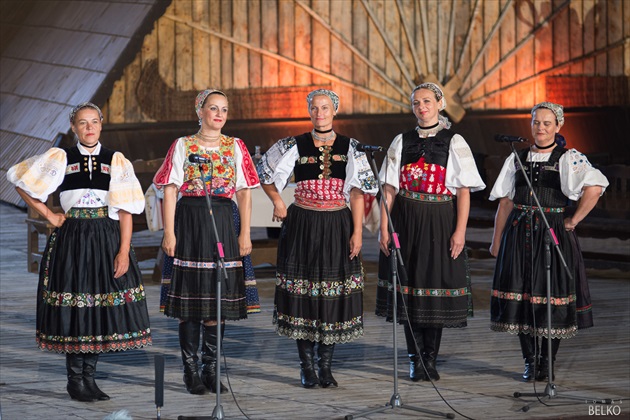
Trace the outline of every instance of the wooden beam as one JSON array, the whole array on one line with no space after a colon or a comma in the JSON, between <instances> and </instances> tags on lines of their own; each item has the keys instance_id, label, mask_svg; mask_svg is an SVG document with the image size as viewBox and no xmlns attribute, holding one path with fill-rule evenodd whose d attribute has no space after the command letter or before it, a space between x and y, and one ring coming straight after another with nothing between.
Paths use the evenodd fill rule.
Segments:
<instances>
[{"instance_id":1,"label":"wooden beam","mask_svg":"<svg viewBox=\"0 0 630 420\"><path fill-rule=\"evenodd\" d=\"M431 43L429 35L428 28L427 11L423 7L424 3L426 6L426 2L421 2L418 0L418 6L420 14L422 27L423 38L425 54L425 58L427 67L427 74L433 74L433 68L431 58L432 57L431 50Z\"/></svg>"},{"instance_id":2,"label":"wooden beam","mask_svg":"<svg viewBox=\"0 0 630 420\"><path fill-rule=\"evenodd\" d=\"M451 60L454 55L454 45L455 23L455 0L451 0L451 8L449 29L448 36L448 42L446 50L447 52L446 59L444 77L441 79L444 80L448 77L451 70Z\"/></svg>"},{"instance_id":3,"label":"wooden beam","mask_svg":"<svg viewBox=\"0 0 630 420\"><path fill-rule=\"evenodd\" d=\"M467 33L464 42L460 51L460 54L456 66L456 72L460 72L460 66L464 55L470 42L473 32L476 15L478 14L480 7L480 0L476 0L474 7L473 12L470 18Z\"/></svg>"},{"instance_id":4,"label":"wooden beam","mask_svg":"<svg viewBox=\"0 0 630 420\"><path fill-rule=\"evenodd\" d=\"M424 74L429 74L426 65L422 66L418 58L417 49L411 33L411 29L407 23L401 2L401 0L396 0L396 3L402 27L406 37L407 43L408 43L415 66L416 72L417 75Z\"/></svg>"}]
</instances>

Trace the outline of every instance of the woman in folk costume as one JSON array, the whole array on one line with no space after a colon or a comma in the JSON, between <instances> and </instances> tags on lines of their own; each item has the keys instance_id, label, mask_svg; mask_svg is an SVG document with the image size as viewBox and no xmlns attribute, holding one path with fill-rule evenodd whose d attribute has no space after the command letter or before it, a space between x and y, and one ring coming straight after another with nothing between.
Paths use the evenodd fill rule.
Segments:
<instances>
[{"instance_id":1,"label":"woman in folk costume","mask_svg":"<svg viewBox=\"0 0 630 420\"><path fill-rule=\"evenodd\" d=\"M432 83L422 83L411 92L411 104L418 123L416 129L397 135L389 148L380 175L395 231L399 234L402 259L407 271L407 279L400 274L401 288L391 284L389 256L390 237L386 212L381 210L379 277L377 292L376 313L392 321L392 294L395 289L400 295L397 310L397 318L404 328L410 362L410 380L439 380L436 364L443 328L459 328L467 326L467 317L472 311L470 281L465 244L465 234L470 205L470 192L482 190L485 186L479 174L470 148L462 137L450 130L450 121L439 113L447 106L441 88Z\"/></svg>"},{"instance_id":2,"label":"woman in folk costume","mask_svg":"<svg viewBox=\"0 0 630 420\"><path fill-rule=\"evenodd\" d=\"M143 194L130 162L120 153L104 148L99 141L102 125L102 113L96 105L86 102L75 107L70 114L70 123L78 144L67 149L52 148L42 155L32 157L12 167L6 176L26 203L55 227L49 239L41 262L37 301L36 340L41 349L65 354L68 380L67 390L71 398L81 401L109 400L109 396L99 389L94 380L99 353L137 349L152 343L144 288L141 275L131 244L132 228L132 214L142 213L144 206ZM44 204L54 191L58 191L63 213L55 213Z\"/></svg>"},{"instance_id":3,"label":"woman in folk costume","mask_svg":"<svg viewBox=\"0 0 630 420\"><path fill-rule=\"evenodd\" d=\"M283 222L278 245L274 320L278 334L296 340L301 368L301 383L305 388L338 386L331 372L332 357L335 345L352 341L363 335L363 304L364 276L359 254L362 246L362 225L364 210L363 193L375 194L377 185L364 153L356 150L357 140L336 133L332 127L339 105L339 96L330 90L318 89L307 95L308 111L314 128L309 132L280 140L265 153L258 165L258 171L264 190L274 204L273 220ZM293 173L296 181L295 202L287 208L280 194L289 181ZM319 378L315 368L315 347L317 343Z\"/></svg>"},{"instance_id":4,"label":"woman in folk costume","mask_svg":"<svg viewBox=\"0 0 630 420\"><path fill-rule=\"evenodd\" d=\"M583 259L574 229L594 207L609 183L604 175L592 166L583 154L574 149L565 149L566 141L559 141L559 132L564 123L563 106L550 102L542 102L531 109L531 129L534 145L519 152L520 159L535 191L550 226L554 231L573 279L569 278L556 252L551 252L551 332L548 328L546 273L544 257L546 228L539 216L526 181L513 154L507 158L490 194L490 200L499 199L490 253L497 258L491 297L491 329L518 335L525 364L523 380L528 381L535 376L537 380L548 380L549 360L554 361L561 340L573 337L579 328L586 328L593 325L589 294ZM565 217L564 213L569 200L579 200L575 213L570 217ZM547 336L551 336L552 354L548 354ZM537 343L539 335L543 337L541 345Z\"/></svg>"},{"instance_id":5,"label":"woman in folk costume","mask_svg":"<svg viewBox=\"0 0 630 420\"><path fill-rule=\"evenodd\" d=\"M163 164L154 177L154 185L164 189L164 235L162 247L167 256L172 257L172 272L164 309L165 315L179 319L179 338L184 369L184 383L191 394L202 394L207 389L216 394L217 339L222 339L226 320L238 320L247 318L245 279L242 257L251 253L250 224L252 206L250 189L258 186L259 182L252 160L243 141L221 133L228 117L228 98L223 92L208 88L197 95L195 107L201 126L197 133L177 139L170 148ZM212 222L207 206L204 189L212 196L212 211L225 255L227 278L222 278L222 296L217 296L218 257ZM232 198L235 194L238 204L241 226L238 234L233 218ZM198 367L198 350L202 325L202 368L200 377ZM190 155L198 155L205 163L190 163ZM216 319L217 299L221 305L221 320ZM217 322L221 322L221 338L217 337ZM226 388L220 383L220 392L226 392Z\"/></svg>"}]
</instances>

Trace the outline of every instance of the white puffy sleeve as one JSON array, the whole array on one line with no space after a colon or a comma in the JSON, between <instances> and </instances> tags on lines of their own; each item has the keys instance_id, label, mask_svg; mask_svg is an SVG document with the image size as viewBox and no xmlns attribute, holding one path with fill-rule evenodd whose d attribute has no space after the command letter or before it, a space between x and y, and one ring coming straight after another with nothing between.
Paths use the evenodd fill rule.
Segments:
<instances>
[{"instance_id":1,"label":"white puffy sleeve","mask_svg":"<svg viewBox=\"0 0 630 420\"><path fill-rule=\"evenodd\" d=\"M378 191L378 187L376 180L368 162L366 154L355 149L358 142L356 139L350 139L350 143L348 153L348 160L346 168L346 178L344 184L344 195L348 202L350 195L350 191L354 188L358 188L366 194L375 195Z\"/></svg>"},{"instance_id":2,"label":"white puffy sleeve","mask_svg":"<svg viewBox=\"0 0 630 420\"><path fill-rule=\"evenodd\" d=\"M275 184L277 191L281 192L289 182L299 155L297 144L295 137L288 137L277 142L263 155L257 166L258 175L261 184Z\"/></svg>"},{"instance_id":3,"label":"white puffy sleeve","mask_svg":"<svg viewBox=\"0 0 630 420\"><path fill-rule=\"evenodd\" d=\"M124 157L121 152L117 152L112 156L111 173L111 177L108 198L108 212L110 219L119 220L118 211L123 210L133 214L139 214L143 212L145 205L144 195L139 181L135 175L131 162Z\"/></svg>"},{"instance_id":4,"label":"white puffy sleeve","mask_svg":"<svg viewBox=\"0 0 630 420\"><path fill-rule=\"evenodd\" d=\"M57 148L52 148L42 154L34 156L23 161L11 167L7 174L7 180L24 191L30 196L43 202L46 202L49 195L55 191L62 183L65 176L65 172L67 164L67 158L66 153L63 149Z\"/></svg>"},{"instance_id":5,"label":"white puffy sleeve","mask_svg":"<svg viewBox=\"0 0 630 420\"><path fill-rule=\"evenodd\" d=\"M576 201L582 196L583 188L589 186L602 186L602 195L609 183L607 179L598 169L594 168L588 160L586 156L575 149L570 149L560 157L559 166L562 192L570 199Z\"/></svg>"},{"instance_id":6,"label":"white puffy sleeve","mask_svg":"<svg viewBox=\"0 0 630 420\"><path fill-rule=\"evenodd\" d=\"M394 139L389 147L384 161L379 174L379 179L382 184L387 184L394 187L396 193L398 193L399 189L402 148L402 141L403 135L399 134Z\"/></svg>"},{"instance_id":7,"label":"white puffy sleeve","mask_svg":"<svg viewBox=\"0 0 630 420\"><path fill-rule=\"evenodd\" d=\"M173 184L179 189L183 184L184 180L184 163L186 158L185 143L184 145L185 136L176 140L171 146L160 168L154 177L153 182L157 188L161 188L166 185Z\"/></svg>"},{"instance_id":8,"label":"white puffy sleeve","mask_svg":"<svg viewBox=\"0 0 630 420\"><path fill-rule=\"evenodd\" d=\"M514 155L510 154L506 159L493 187L489 196L489 200L493 201L500 198L507 197L512 200L514 197L515 191L514 187L515 183L515 179L516 167L514 161Z\"/></svg>"},{"instance_id":9,"label":"white puffy sleeve","mask_svg":"<svg viewBox=\"0 0 630 420\"><path fill-rule=\"evenodd\" d=\"M486 186L481 177L478 170L471 150L469 146L461 135L455 134L452 138L450 144L445 177L445 186L456 196L456 188L469 188L471 192L483 190Z\"/></svg>"}]
</instances>

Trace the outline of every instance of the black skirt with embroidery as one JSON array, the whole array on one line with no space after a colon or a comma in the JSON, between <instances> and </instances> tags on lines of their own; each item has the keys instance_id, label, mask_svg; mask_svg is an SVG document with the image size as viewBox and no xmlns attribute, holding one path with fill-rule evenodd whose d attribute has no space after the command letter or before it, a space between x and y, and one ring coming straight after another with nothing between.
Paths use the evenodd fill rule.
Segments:
<instances>
[{"instance_id":1,"label":"black skirt with embroidery","mask_svg":"<svg viewBox=\"0 0 630 420\"><path fill-rule=\"evenodd\" d=\"M393 226L399 236L402 259L405 269L399 265L397 271L401 286L397 295L397 320L401 323L409 319L413 325L428 328L463 327L467 326L467 317L472 315L472 298L467 256L465 249L455 260L450 257L450 240L456 225L456 218L453 201L422 201L397 195L395 199L391 214ZM376 315L386 317L388 321L393 321L393 287L391 283L390 259L381 252L379 259L379 276L376 303Z\"/></svg>"},{"instance_id":2,"label":"black skirt with embroidery","mask_svg":"<svg viewBox=\"0 0 630 420\"><path fill-rule=\"evenodd\" d=\"M119 278L114 278L114 260L119 250L120 238L119 223L107 217L107 207L97 209L71 209L64 224L53 231L48 240L41 264L37 300L36 341L41 349L62 353L98 353L134 349L150 345L152 341L144 287L141 274L132 248L129 255L129 267L127 273Z\"/></svg>"}]
</instances>

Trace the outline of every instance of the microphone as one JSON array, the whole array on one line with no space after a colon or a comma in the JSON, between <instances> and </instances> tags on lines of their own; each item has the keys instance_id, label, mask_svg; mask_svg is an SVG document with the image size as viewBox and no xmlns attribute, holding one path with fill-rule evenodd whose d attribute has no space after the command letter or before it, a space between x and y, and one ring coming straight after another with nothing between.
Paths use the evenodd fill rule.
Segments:
<instances>
[{"instance_id":1,"label":"microphone","mask_svg":"<svg viewBox=\"0 0 630 420\"><path fill-rule=\"evenodd\" d=\"M203 163L207 163L211 162L211 159L210 158L206 158L197 154L190 154L188 160L192 163L198 163L196 164Z\"/></svg>"},{"instance_id":2,"label":"microphone","mask_svg":"<svg viewBox=\"0 0 630 420\"><path fill-rule=\"evenodd\" d=\"M496 134L498 135L495 135L495 141L498 142L518 142L518 143L522 142L526 142L529 141L525 138L517 136Z\"/></svg>"},{"instance_id":3,"label":"microphone","mask_svg":"<svg viewBox=\"0 0 630 420\"><path fill-rule=\"evenodd\" d=\"M366 152L380 152L384 151L382 146L374 145L369 145L365 144L359 143L355 146L357 151Z\"/></svg>"}]
</instances>

